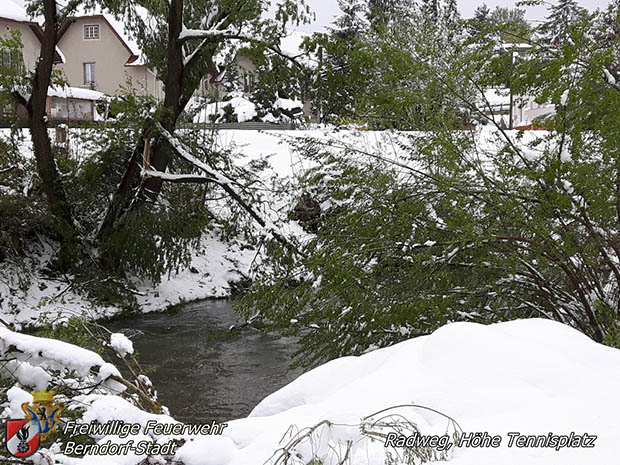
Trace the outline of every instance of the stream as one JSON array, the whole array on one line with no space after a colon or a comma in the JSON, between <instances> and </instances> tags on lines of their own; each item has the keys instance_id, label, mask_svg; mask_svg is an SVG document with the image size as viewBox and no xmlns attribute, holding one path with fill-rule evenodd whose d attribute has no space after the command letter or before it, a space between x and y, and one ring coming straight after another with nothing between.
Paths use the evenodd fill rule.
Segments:
<instances>
[{"instance_id":1,"label":"stream","mask_svg":"<svg viewBox=\"0 0 620 465\"><path fill-rule=\"evenodd\" d=\"M188 423L209 423L214 420L220 422L245 417L262 399L290 382L302 373L301 369L289 370L290 355L297 349L296 338L281 338L274 334L266 334L251 328L229 331L231 325L244 322L234 312L231 301L205 301L186 304L176 313L149 314L139 317L111 322L106 325L112 332L122 332L131 339L142 366L158 391L158 400L170 409L171 415L177 420Z\"/></svg>"}]
</instances>

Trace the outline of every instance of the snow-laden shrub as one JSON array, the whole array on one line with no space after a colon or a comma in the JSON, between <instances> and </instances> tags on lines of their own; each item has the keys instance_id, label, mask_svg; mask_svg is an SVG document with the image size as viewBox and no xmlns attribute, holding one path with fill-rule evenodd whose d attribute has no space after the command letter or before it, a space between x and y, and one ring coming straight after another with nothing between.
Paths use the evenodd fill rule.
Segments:
<instances>
[{"instance_id":1,"label":"snow-laden shrub","mask_svg":"<svg viewBox=\"0 0 620 465\"><path fill-rule=\"evenodd\" d=\"M40 333L90 345L96 352L62 340L19 333L0 322L0 359L4 360L0 367L0 406L4 408L0 413L1 418L23 418L21 403L33 400L30 391L48 389L56 392L55 401L63 402L65 406L63 416L87 423L94 419L102 423L114 419L113 410L101 406L115 404L127 411L141 412L138 416L147 417L152 414L160 414L166 409L158 404L156 394L148 377L141 373L138 366L130 355L133 351L130 341L122 334L107 334L101 327L73 318L68 322L49 327ZM51 451L58 451L63 441L74 438L65 435L61 428L42 443L42 448L38 453L43 457L51 457ZM126 367L122 370L131 376L126 379L119 369L104 358L115 353Z\"/></svg>"}]
</instances>

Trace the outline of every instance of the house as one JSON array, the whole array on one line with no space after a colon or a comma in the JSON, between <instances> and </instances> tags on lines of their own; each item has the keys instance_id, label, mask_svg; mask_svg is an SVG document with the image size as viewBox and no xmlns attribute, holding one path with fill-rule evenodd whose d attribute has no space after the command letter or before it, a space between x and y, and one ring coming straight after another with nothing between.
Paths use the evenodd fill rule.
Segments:
<instances>
[{"instance_id":1,"label":"house","mask_svg":"<svg viewBox=\"0 0 620 465\"><path fill-rule=\"evenodd\" d=\"M29 19L24 9L16 5L10 1L4 1L0 10L0 36L7 38L14 31L18 31L23 47L21 54L9 53L8 52L0 53L0 65L4 68L12 68L18 70L24 68L30 70L34 68L39 55L40 46L43 39L43 34L39 24ZM0 107L0 120L6 120L12 117L16 112L19 119L24 119L28 116L24 107L16 107L13 104ZM63 58L61 52L57 49L54 59L54 64L60 64Z\"/></svg>"},{"instance_id":2,"label":"house","mask_svg":"<svg viewBox=\"0 0 620 465\"><path fill-rule=\"evenodd\" d=\"M59 31L58 45L67 59L57 67L63 73L71 87L90 89L109 95L117 95L122 88L132 89L140 95L150 95L161 101L163 97L163 85L157 78L154 72L146 66L137 43L126 34L124 26L109 15L97 14L71 18Z\"/></svg>"},{"instance_id":3,"label":"house","mask_svg":"<svg viewBox=\"0 0 620 465\"><path fill-rule=\"evenodd\" d=\"M8 59L10 65L19 66L22 64L27 69L34 69L38 56L43 35L39 24L29 19L24 9L11 2L10 0L4 0L0 9L0 36L7 37L14 29L20 33L23 49L22 56L17 58L22 62L15 63L16 57L12 57L7 54L2 54L3 63L6 67ZM57 54L57 62L61 62L61 56Z\"/></svg>"},{"instance_id":4,"label":"house","mask_svg":"<svg viewBox=\"0 0 620 465\"><path fill-rule=\"evenodd\" d=\"M138 94L151 96L160 102L164 95L163 84L146 64L144 57L138 45L126 31L124 25L110 15L97 12L93 14L79 14L67 20L59 29L55 68L61 72L68 85L67 89L50 92L48 106L50 120L92 119L96 117L95 103L103 94L112 96L120 93L124 89L132 90ZM18 67L20 62L28 70L34 69L43 36L41 25L27 16L19 0L0 0L0 33L8 33L16 29L21 32L23 47L22 57L4 57L1 59L14 61ZM246 98L253 94L257 77L257 67L249 56L238 54L234 59L234 73L227 73L238 77L237 86ZM205 77L196 93L196 97L204 97L211 101L219 101L223 96L222 79L227 74L224 72ZM281 49L286 55L299 56L301 43L308 34L293 32L282 40ZM306 114L310 115L310 103L304 103L303 108ZM25 119L24 109L17 109L18 117ZM5 113L14 113L15 109L7 109ZM79 90L100 92L88 94ZM4 115L0 109L0 119ZM289 111L288 106L283 112Z\"/></svg>"},{"instance_id":5,"label":"house","mask_svg":"<svg viewBox=\"0 0 620 465\"><path fill-rule=\"evenodd\" d=\"M76 16L65 22L58 32L58 40L55 64L55 69L60 70L69 87L77 89L95 90L108 95L116 95L123 88L132 89L139 94L152 96L158 99L163 98L163 84L157 80L155 73L146 66L137 43L126 34L124 26L110 15L98 14ZM16 66L23 66L28 70L34 69L39 54L43 32L39 23L29 18L24 8L10 0L2 0L0 11L0 34L5 36L15 29L20 32L23 48L21 57L13 57L3 54L2 61L14 61Z\"/></svg>"},{"instance_id":6,"label":"house","mask_svg":"<svg viewBox=\"0 0 620 465\"><path fill-rule=\"evenodd\" d=\"M102 14L94 14L70 18L57 33L59 37L54 65L61 72L68 85L63 88L50 88L47 105L50 121L69 120L85 121L97 119L96 102L103 98L104 94L115 95L123 88L130 89L141 95L150 95L159 100L163 99L163 85L145 64L138 46L125 32L124 27L111 16ZM43 32L41 26L30 18L22 7L9 0L2 0L0 11L0 35L6 36L15 30L19 31L23 47L21 56L13 56L7 53L0 54L0 59L3 66L22 66L27 70L33 70L39 55ZM6 120L16 113L19 119L26 119L26 109L11 105L0 109L0 119Z\"/></svg>"}]
</instances>

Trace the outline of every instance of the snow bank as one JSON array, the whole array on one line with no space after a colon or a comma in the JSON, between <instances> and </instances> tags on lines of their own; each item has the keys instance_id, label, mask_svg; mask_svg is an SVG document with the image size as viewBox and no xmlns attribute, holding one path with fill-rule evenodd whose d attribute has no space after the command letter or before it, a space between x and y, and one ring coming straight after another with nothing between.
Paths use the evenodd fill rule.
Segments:
<instances>
[{"instance_id":1,"label":"snow bank","mask_svg":"<svg viewBox=\"0 0 620 465\"><path fill-rule=\"evenodd\" d=\"M422 435L442 435L451 428L447 415L456 421L464 434L483 432L501 437L500 447L451 447L441 462L457 465L608 465L616 462L618 437L620 433L620 369L620 351L596 343L570 327L549 320L530 319L485 326L472 323L457 323L446 325L428 336L420 337L358 357L346 357L329 362L307 373L262 401L247 418L229 422L222 435L184 437L188 441L177 450L174 459L186 465L260 465L274 462L273 454L304 432L310 433L289 450L296 464L308 464L314 456L324 464L385 465L387 452L402 459L405 449L384 447L384 439L372 441L359 429L362 422L369 431L389 432L373 422L390 413L390 420L414 423ZM144 413L115 396L84 396L81 400L87 407L84 419L102 422L112 418L143 425L150 419L172 423L172 418ZM509 447L509 432L527 435L549 435L589 434L597 436L593 448ZM75 461L56 456L58 463L92 463L88 460ZM401 406L380 414L376 413L394 406ZM170 438L150 436L160 442ZM22 393L14 392L11 397L23 397ZM348 460L343 460L349 443Z\"/></svg>"},{"instance_id":2,"label":"snow bank","mask_svg":"<svg viewBox=\"0 0 620 465\"><path fill-rule=\"evenodd\" d=\"M620 434L620 398L620 351L596 343L570 327L546 320L532 319L485 326L472 323L455 323L442 327L431 335L414 339L358 357L337 359L307 373L261 402L247 419L231 422L224 434L238 447L229 459L220 464L262 464L279 446L279 441L290 426L310 427L325 419L338 424L355 424L368 415L390 406L413 403L435 409L454 418L466 432L486 432L503 437L500 448L455 448L451 464L462 465L605 464L615 463L617 438ZM518 432L527 435L586 433L598 436L594 448L526 448L508 447L508 432ZM355 441L352 464L384 465L384 446L364 439L356 428L334 426L330 427L333 438ZM398 411L418 426L423 434L442 434L446 426L445 418L423 409L403 408ZM203 438L204 451L216 446L209 438Z\"/></svg>"},{"instance_id":3,"label":"snow bank","mask_svg":"<svg viewBox=\"0 0 620 465\"><path fill-rule=\"evenodd\" d=\"M234 97L229 101L225 103L231 105L234 110L234 112L237 116L238 122L243 122L248 121L254 118L257 114L255 104L248 100L242 97Z\"/></svg>"}]
</instances>

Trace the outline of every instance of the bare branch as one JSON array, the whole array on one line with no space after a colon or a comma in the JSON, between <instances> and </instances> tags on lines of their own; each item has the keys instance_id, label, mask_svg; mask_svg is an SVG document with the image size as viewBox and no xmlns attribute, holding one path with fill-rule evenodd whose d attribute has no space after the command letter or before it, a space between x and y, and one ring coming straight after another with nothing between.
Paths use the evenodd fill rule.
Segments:
<instances>
[{"instance_id":1,"label":"bare branch","mask_svg":"<svg viewBox=\"0 0 620 465\"><path fill-rule=\"evenodd\" d=\"M17 168L17 166L15 165L5 168L0 170L0 175L7 173Z\"/></svg>"}]
</instances>

